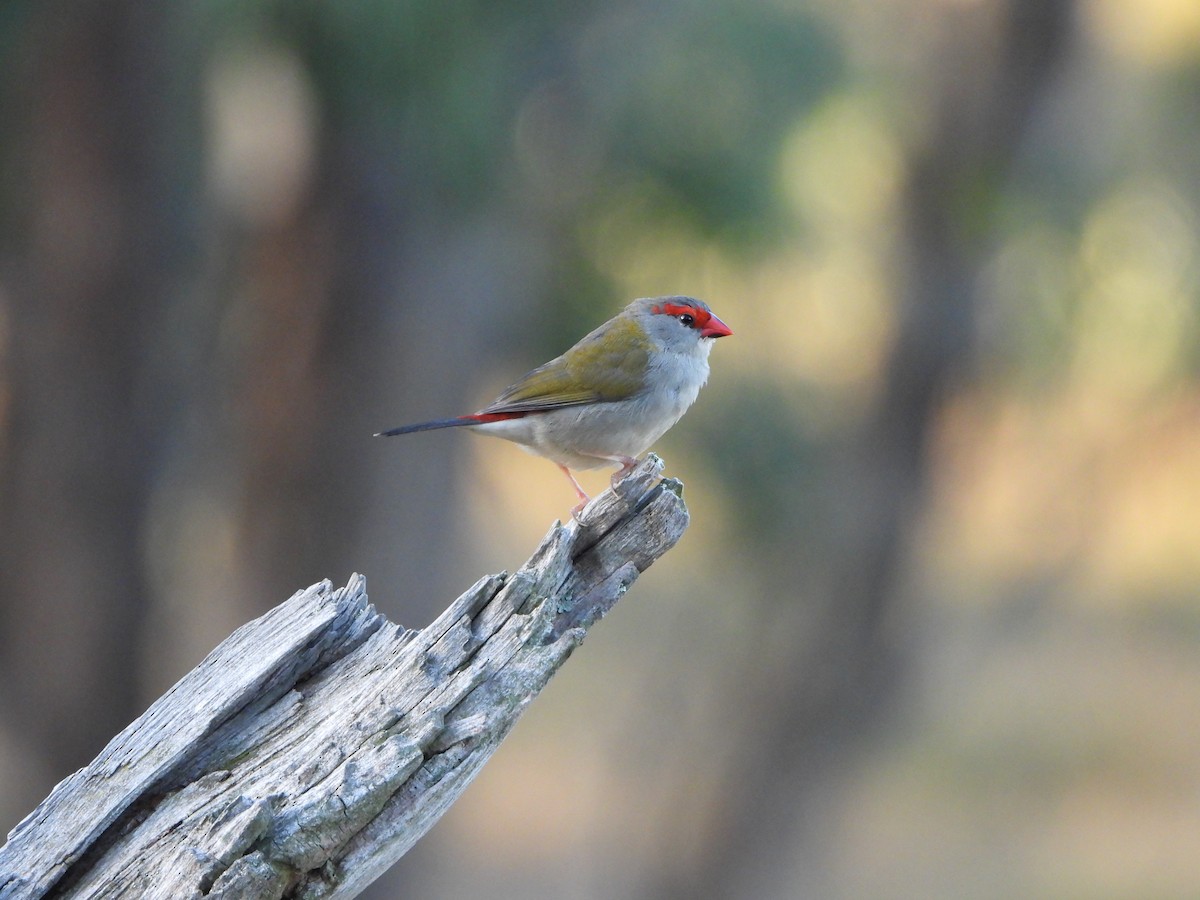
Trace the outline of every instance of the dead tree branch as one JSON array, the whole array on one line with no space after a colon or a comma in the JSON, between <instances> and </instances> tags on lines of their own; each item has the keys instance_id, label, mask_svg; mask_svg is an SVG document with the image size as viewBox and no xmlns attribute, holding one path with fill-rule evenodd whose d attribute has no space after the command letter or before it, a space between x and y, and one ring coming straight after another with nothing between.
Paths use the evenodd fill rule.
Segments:
<instances>
[{"instance_id":1,"label":"dead tree branch","mask_svg":"<svg viewBox=\"0 0 1200 900\"><path fill-rule=\"evenodd\" d=\"M676 482L659 480L662 462L652 456L621 484L597 498L584 513L583 523L556 524L519 571L482 578L422 631L403 629L370 606L361 575L335 591L328 581L310 587L238 630L112 741L92 763L65 779L12 833L0 853L0 899L111 897L182 898L348 898L358 893L409 849L453 803L500 743L528 703L641 572L679 540L689 519Z\"/></svg>"}]
</instances>

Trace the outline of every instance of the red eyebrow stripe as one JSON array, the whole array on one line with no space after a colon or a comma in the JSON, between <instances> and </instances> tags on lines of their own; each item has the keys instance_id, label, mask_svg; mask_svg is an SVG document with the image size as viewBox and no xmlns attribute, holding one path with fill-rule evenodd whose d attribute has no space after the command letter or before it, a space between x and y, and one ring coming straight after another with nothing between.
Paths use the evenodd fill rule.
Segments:
<instances>
[{"instance_id":1,"label":"red eyebrow stripe","mask_svg":"<svg viewBox=\"0 0 1200 900\"><path fill-rule=\"evenodd\" d=\"M677 316L685 314L691 315L695 321L695 327L703 328L708 322L711 317L710 313L702 309L688 305L671 303L654 305L650 311L655 314L664 314L672 316Z\"/></svg>"}]
</instances>

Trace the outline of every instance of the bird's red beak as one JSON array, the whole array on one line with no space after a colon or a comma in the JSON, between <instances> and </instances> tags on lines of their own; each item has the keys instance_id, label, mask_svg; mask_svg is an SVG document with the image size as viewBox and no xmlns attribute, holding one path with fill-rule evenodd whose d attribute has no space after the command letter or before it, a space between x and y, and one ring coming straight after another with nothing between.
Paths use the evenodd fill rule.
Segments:
<instances>
[{"instance_id":1,"label":"bird's red beak","mask_svg":"<svg viewBox=\"0 0 1200 900\"><path fill-rule=\"evenodd\" d=\"M715 315L710 315L709 319L704 325L700 331L701 337L710 337L715 338L734 334L729 327Z\"/></svg>"}]
</instances>

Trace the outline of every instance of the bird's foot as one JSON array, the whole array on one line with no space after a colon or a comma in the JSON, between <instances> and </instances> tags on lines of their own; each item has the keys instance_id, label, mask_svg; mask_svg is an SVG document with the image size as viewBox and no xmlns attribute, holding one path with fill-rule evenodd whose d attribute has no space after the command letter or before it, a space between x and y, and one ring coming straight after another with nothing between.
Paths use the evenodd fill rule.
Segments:
<instances>
[{"instance_id":1,"label":"bird's foot","mask_svg":"<svg viewBox=\"0 0 1200 900\"><path fill-rule=\"evenodd\" d=\"M615 490L618 484L640 463L636 458L627 456L621 456L619 457L613 457L613 461L621 463L621 468L611 476L610 483L611 487Z\"/></svg>"}]
</instances>

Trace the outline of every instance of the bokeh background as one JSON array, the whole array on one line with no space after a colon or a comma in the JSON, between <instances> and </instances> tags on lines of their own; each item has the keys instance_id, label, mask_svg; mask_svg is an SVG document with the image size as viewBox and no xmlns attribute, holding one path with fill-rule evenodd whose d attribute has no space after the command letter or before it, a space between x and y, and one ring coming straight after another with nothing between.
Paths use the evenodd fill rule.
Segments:
<instances>
[{"instance_id":1,"label":"bokeh background","mask_svg":"<svg viewBox=\"0 0 1200 900\"><path fill-rule=\"evenodd\" d=\"M378 609L419 627L483 573L517 566L574 499L554 467L508 445L454 432L374 441L380 428L470 410L638 296L685 292L707 299L736 332L715 346L710 387L658 449L684 484L694 523L680 545L648 572L546 690L461 802L367 897L658 898L1186 898L1200 896L1200 9L1196 0L739 0L485 3L433 0L7 0L0 8L0 829L6 830L233 629L312 582L364 572Z\"/></svg>"}]
</instances>

